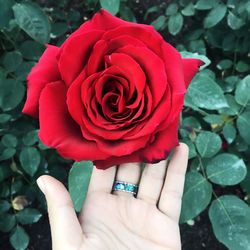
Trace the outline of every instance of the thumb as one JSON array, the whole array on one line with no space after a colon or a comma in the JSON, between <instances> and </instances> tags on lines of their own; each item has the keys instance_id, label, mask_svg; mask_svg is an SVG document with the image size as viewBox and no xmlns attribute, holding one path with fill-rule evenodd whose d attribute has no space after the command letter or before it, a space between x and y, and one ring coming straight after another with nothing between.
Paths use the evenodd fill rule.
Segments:
<instances>
[{"instance_id":1,"label":"thumb","mask_svg":"<svg viewBox=\"0 0 250 250\"><path fill-rule=\"evenodd\" d=\"M47 175L43 175L37 179L37 183L39 187L44 194L46 198L48 209L49 219L51 231L53 250L72 249L73 246L79 247L82 243L83 239L83 233L79 222L73 206L72 201L69 194L67 190L61 182L52 177Z\"/></svg>"}]
</instances>

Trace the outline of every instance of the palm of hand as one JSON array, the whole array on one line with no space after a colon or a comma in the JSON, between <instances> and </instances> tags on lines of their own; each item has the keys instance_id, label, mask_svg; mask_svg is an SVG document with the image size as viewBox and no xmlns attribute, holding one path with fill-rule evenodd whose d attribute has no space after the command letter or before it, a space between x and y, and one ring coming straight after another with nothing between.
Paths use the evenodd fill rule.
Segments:
<instances>
[{"instance_id":1,"label":"palm of hand","mask_svg":"<svg viewBox=\"0 0 250 250\"><path fill-rule=\"evenodd\" d=\"M118 196L102 192L94 192L89 194L84 204L81 214L79 218L85 238L84 243L81 249L87 250L98 249L112 249L116 250L131 249L135 250L144 249L164 250L171 249L180 249L181 247L179 229L178 223L170 218L159 210L156 206L148 203L143 200L137 199L132 196Z\"/></svg>"},{"instance_id":2,"label":"palm of hand","mask_svg":"<svg viewBox=\"0 0 250 250\"><path fill-rule=\"evenodd\" d=\"M39 178L37 182L41 190L44 192L48 206L48 210L51 230L53 250L128 250L166 250L181 249L180 235L178 223L181 209L181 200L183 189L188 156L188 150L186 145L182 144L174 150L175 151L170 161L163 161L153 165L147 164L141 174L140 164L129 164L117 167L115 166L104 171L93 168L92 174L89 185L87 197L83 205L80 215L77 218L70 195L64 185L54 178L46 175ZM112 187L114 180L121 180L131 183L138 183L138 190L136 198L130 193L119 191L112 191Z\"/></svg>"}]
</instances>

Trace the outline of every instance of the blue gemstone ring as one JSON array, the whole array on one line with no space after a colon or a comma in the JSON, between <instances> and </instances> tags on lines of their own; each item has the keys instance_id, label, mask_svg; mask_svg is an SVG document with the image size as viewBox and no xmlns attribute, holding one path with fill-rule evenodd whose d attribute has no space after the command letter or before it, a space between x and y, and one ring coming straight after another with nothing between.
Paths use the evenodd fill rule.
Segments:
<instances>
[{"instance_id":1,"label":"blue gemstone ring","mask_svg":"<svg viewBox=\"0 0 250 250\"><path fill-rule=\"evenodd\" d=\"M137 185L130 183L122 181L115 180L113 186L112 190L115 191L122 191L134 194L136 195L138 190L138 185Z\"/></svg>"}]
</instances>

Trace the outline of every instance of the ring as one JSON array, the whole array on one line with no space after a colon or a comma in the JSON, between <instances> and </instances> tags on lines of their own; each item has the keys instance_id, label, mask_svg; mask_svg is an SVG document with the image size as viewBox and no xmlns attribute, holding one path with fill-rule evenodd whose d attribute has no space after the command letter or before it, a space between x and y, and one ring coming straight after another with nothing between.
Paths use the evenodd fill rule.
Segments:
<instances>
[{"instance_id":1,"label":"ring","mask_svg":"<svg viewBox=\"0 0 250 250\"><path fill-rule=\"evenodd\" d=\"M122 181L115 180L113 186L112 190L115 191L122 191L134 194L136 195L138 190L138 185L137 185L130 183Z\"/></svg>"}]
</instances>

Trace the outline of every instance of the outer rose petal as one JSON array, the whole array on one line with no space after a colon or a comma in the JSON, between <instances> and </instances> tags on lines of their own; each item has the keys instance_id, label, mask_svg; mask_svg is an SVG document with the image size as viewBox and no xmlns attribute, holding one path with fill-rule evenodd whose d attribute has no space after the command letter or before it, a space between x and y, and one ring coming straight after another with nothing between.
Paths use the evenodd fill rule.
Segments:
<instances>
[{"instance_id":1,"label":"outer rose petal","mask_svg":"<svg viewBox=\"0 0 250 250\"><path fill-rule=\"evenodd\" d=\"M94 15L90 20L82 24L77 30L73 32L67 40L62 44L62 48L64 48L65 44L67 44L69 40L73 37L80 35L84 33L90 32L94 30L104 31L109 30L111 30L120 26L127 25L133 26L139 24L128 22L114 16L102 8L101 10Z\"/></svg>"},{"instance_id":2,"label":"outer rose petal","mask_svg":"<svg viewBox=\"0 0 250 250\"><path fill-rule=\"evenodd\" d=\"M76 161L86 160L93 159L104 159L109 156L99 150L94 142L85 140L82 136L80 128L76 124L70 116L67 109L66 102L66 88L63 82L57 81L47 85L42 92L40 99L40 112L39 116L40 120L40 127L39 136L42 141L45 144L50 147L56 148L60 155L66 158L74 159Z\"/></svg>"},{"instance_id":3,"label":"outer rose petal","mask_svg":"<svg viewBox=\"0 0 250 250\"><path fill-rule=\"evenodd\" d=\"M183 58L182 61L184 73L184 79L186 87L186 89L189 85L192 79L199 70L199 66L203 65L204 63L204 62L198 59L190 58Z\"/></svg>"},{"instance_id":4,"label":"outer rose petal","mask_svg":"<svg viewBox=\"0 0 250 250\"><path fill-rule=\"evenodd\" d=\"M69 86L77 77L86 65L89 59L92 50L94 45L101 37L103 33L102 31L94 30L75 36L70 36L65 42L63 46L60 51L59 64L59 70L61 74L62 78L66 83Z\"/></svg>"},{"instance_id":5,"label":"outer rose petal","mask_svg":"<svg viewBox=\"0 0 250 250\"><path fill-rule=\"evenodd\" d=\"M79 32L83 31L84 32L95 29L102 30L109 30L117 27L123 25L128 25L126 24L133 25L137 25L130 22L128 22L114 16L108 12L104 9L101 9L100 11L95 14L92 18L92 19L80 26L79 30L77 31Z\"/></svg>"},{"instance_id":6,"label":"outer rose petal","mask_svg":"<svg viewBox=\"0 0 250 250\"><path fill-rule=\"evenodd\" d=\"M171 86L173 96L175 94L185 93L186 92L186 88L184 80L183 68L182 61L180 54L174 47L169 44L165 42L163 42L161 46L162 50L162 56L164 59L168 81L168 82Z\"/></svg>"},{"instance_id":7,"label":"outer rose petal","mask_svg":"<svg viewBox=\"0 0 250 250\"><path fill-rule=\"evenodd\" d=\"M105 160L98 160L94 161L94 163L98 169L106 169L112 166L126 163L137 162L146 162L155 163L167 158L167 157L173 148L179 145L178 138L178 129L179 115L175 120L169 127L157 134L155 140L149 145L148 145L143 149L137 151L131 154L126 156L118 157L112 156Z\"/></svg>"},{"instance_id":8,"label":"outer rose petal","mask_svg":"<svg viewBox=\"0 0 250 250\"><path fill-rule=\"evenodd\" d=\"M27 99L25 105L22 112L37 118L39 114L38 109L40 95L42 90L45 86L47 84L55 81L60 80L60 75L58 70L57 59L56 57L59 51L58 47L50 45L49 44L47 48L41 57L39 61L32 69L27 79L28 81L27 86L28 84Z\"/></svg>"}]
</instances>

